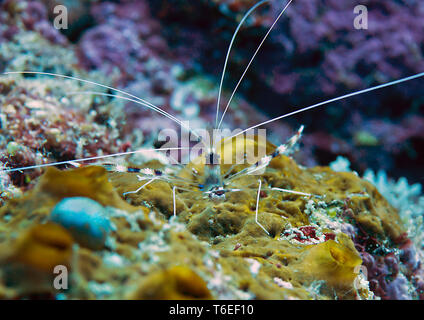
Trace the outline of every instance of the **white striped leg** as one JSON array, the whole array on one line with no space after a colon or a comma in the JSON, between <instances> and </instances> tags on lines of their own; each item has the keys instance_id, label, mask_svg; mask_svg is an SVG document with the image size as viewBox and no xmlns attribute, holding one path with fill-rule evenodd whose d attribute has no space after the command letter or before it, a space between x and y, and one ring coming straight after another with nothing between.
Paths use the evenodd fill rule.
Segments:
<instances>
[{"instance_id":1,"label":"white striped leg","mask_svg":"<svg viewBox=\"0 0 424 320\"><path fill-rule=\"evenodd\" d=\"M322 196L318 195L311 194L298 191L291 190L287 189L272 187L268 190L271 190L287 193L299 195L318 198L323 198Z\"/></svg>"},{"instance_id":2,"label":"white striped leg","mask_svg":"<svg viewBox=\"0 0 424 320\"><path fill-rule=\"evenodd\" d=\"M175 186L174 185L172 190L173 194L173 212L175 218L176 216L176 194L175 192L177 187Z\"/></svg>"},{"instance_id":3,"label":"white striped leg","mask_svg":"<svg viewBox=\"0 0 424 320\"><path fill-rule=\"evenodd\" d=\"M180 190L192 192L194 190L191 190L175 186L174 185L172 189L173 197L173 214L175 218L176 216L176 191L177 189Z\"/></svg>"},{"instance_id":4,"label":"white striped leg","mask_svg":"<svg viewBox=\"0 0 424 320\"><path fill-rule=\"evenodd\" d=\"M301 192L287 189L277 188L273 187L269 189L273 190L287 193L288 193L300 195L307 196L313 196L312 194L306 193Z\"/></svg>"},{"instance_id":5,"label":"white striped leg","mask_svg":"<svg viewBox=\"0 0 424 320\"><path fill-rule=\"evenodd\" d=\"M157 178L155 177L144 184L136 190L135 191L131 191L123 193L123 197L124 196L128 194L138 193L138 192L146 186L151 183L155 180L157 180Z\"/></svg>"},{"instance_id":6,"label":"white striped leg","mask_svg":"<svg viewBox=\"0 0 424 320\"><path fill-rule=\"evenodd\" d=\"M260 179L258 180L259 184L258 190L257 194L256 207L255 221L265 232L269 237L270 233L265 229L263 225L258 222L258 216L259 206L260 194L262 183Z\"/></svg>"}]
</instances>

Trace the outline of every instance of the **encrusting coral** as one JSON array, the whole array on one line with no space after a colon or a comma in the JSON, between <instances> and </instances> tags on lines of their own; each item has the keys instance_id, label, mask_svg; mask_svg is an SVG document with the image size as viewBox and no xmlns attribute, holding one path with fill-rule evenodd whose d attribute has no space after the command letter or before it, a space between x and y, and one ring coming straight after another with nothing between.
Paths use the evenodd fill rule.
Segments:
<instances>
[{"instance_id":1,"label":"encrusting coral","mask_svg":"<svg viewBox=\"0 0 424 320\"><path fill-rule=\"evenodd\" d=\"M86 298L183 299L187 298L250 299L349 299L374 297L360 271L363 253L385 256L402 245L402 237L405 232L397 212L370 183L349 172L335 172L326 167L305 168L298 166L293 159L281 155L272 161L264 174L257 176L247 176L234 180L233 186L243 191L228 193L225 202L206 201L198 190L177 192L177 218L173 217L172 187L164 181L154 181L136 194L128 194L125 202L120 195L140 187L140 182L132 173L108 173L102 167L91 166L63 171L48 169L34 188L19 198L8 201L0 210L1 228L15 231L2 235L1 243L13 242L13 233L20 233L31 224L49 223L49 214L58 202L69 197L88 197L105 207L104 216L111 222L111 231L108 235L104 247L75 247L70 290L61 292L65 298ZM255 222L255 205L258 178L263 179L265 185L310 193L312 197L278 192L263 189L260 196L258 221L270 232L268 236ZM367 235L379 243L380 247L372 245ZM161 167L157 161L145 165ZM180 174L190 177L183 169Z\"/></svg>"},{"instance_id":2,"label":"encrusting coral","mask_svg":"<svg viewBox=\"0 0 424 320\"><path fill-rule=\"evenodd\" d=\"M70 267L73 240L68 231L59 225L49 222L50 223L36 225L32 227L16 240L11 250L2 250L3 253L9 251L9 253L4 255L3 262L16 263L32 267L35 269L48 273L57 265L64 265Z\"/></svg>"},{"instance_id":3,"label":"encrusting coral","mask_svg":"<svg viewBox=\"0 0 424 320\"><path fill-rule=\"evenodd\" d=\"M148 276L136 291L129 297L132 299L163 299L183 300L188 299L211 299L212 297L206 285L205 281L190 269L188 267L174 266L168 269L154 273Z\"/></svg>"},{"instance_id":4,"label":"encrusting coral","mask_svg":"<svg viewBox=\"0 0 424 320\"><path fill-rule=\"evenodd\" d=\"M73 251L72 246L74 242L72 237L66 229L52 222L44 224L36 224L22 231L17 239L9 240L1 243L1 251L0 261L2 281L7 287L0 287L0 297L5 298L16 297L14 298L36 296L53 297L57 292L53 285L55 275L54 272L56 266L62 266L72 270L72 261Z\"/></svg>"}]
</instances>

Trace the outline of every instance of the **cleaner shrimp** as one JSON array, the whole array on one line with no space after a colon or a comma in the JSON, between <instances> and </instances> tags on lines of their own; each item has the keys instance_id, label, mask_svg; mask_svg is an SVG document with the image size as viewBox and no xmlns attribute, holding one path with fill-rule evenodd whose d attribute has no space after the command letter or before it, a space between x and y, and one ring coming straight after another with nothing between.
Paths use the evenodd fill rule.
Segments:
<instances>
[{"instance_id":1,"label":"cleaner shrimp","mask_svg":"<svg viewBox=\"0 0 424 320\"><path fill-rule=\"evenodd\" d=\"M181 120L163 109L137 96L117 88L84 79L53 73L29 71L19 71L17 72L6 72L5 75L20 74L32 74L69 79L110 90L115 93L105 93L93 91L79 92L73 92L68 94L87 94L104 96L129 101L149 109L173 121L193 135L204 147L204 152L197 160L197 165L191 164L185 167L178 163L179 169L163 170L147 168L139 168L111 163L99 163L110 171L119 172L135 173L141 185L136 190L124 192L123 196L139 193L143 189L150 184L160 181L168 183L172 189L173 209L173 216L177 216L177 192L199 192L204 198L216 202L226 201L226 194L247 191L255 194L255 222L267 235L271 234L259 221L259 207L262 192L273 192L286 193L301 197L312 198L321 198L322 196L296 190L274 187L268 183L264 186L265 182L260 175L267 169L273 159L279 156L290 156L295 150L305 128L302 124L298 130L287 142L276 147L267 144L266 153L253 163L245 164L237 169L238 163L234 163L225 170L221 163L224 154L230 152L231 156L236 156L231 149L239 143L237 138L267 124L301 113L330 104L337 101L423 77L424 72L347 94L292 111L249 127L223 139L216 139L214 135L209 139L204 139ZM221 114L220 112L223 84L231 50L238 33L246 19L259 7L270 2L270 0L262 0L250 8L243 17L235 30L228 48L221 76L216 106L216 113L214 129L219 130L222 126L223 120L242 81L269 34L293 1L289 0L272 23L245 68ZM161 151L180 150L184 148L155 148L153 149L144 149L101 156L16 168L1 170L6 173L66 164L75 166L79 166L85 162L129 155L147 151ZM244 177L253 177L258 175L251 183L243 188L238 188L233 182ZM246 138L242 140L243 149L248 144L258 147L260 143L253 139ZM189 171L189 176L183 174ZM242 156L246 159L246 154Z\"/></svg>"}]
</instances>

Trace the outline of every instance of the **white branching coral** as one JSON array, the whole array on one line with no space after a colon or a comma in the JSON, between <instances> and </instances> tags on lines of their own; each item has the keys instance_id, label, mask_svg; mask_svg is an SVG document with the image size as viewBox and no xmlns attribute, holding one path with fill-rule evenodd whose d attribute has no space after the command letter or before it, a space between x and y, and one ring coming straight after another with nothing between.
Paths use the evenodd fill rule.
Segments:
<instances>
[{"instance_id":1,"label":"white branching coral","mask_svg":"<svg viewBox=\"0 0 424 320\"><path fill-rule=\"evenodd\" d=\"M335 161L331 162L329 165L332 170L338 172L349 172L351 171L350 166L350 161L346 158L342 156L338 156Z\"/></svg>"},{"instance_id":2,"label":"white branching coral","mask_svg":"<svg viewBox=\"0 0 424 320\"><path fill-rule=\"evenodd\" d=\"M403 177L396 181L388 178L386 172L380 170L376 175L372 170L367 170L364 174L364 179L372 183L379 191L399 212L402 221L406 227L409 235L413 240L417 247L422 249L424 246L424 197L422 194L422 186L418 183L410 185L405 177Z\"/></svg>"},{"instance_id":3,"label":"white branching coral","mask_svg":"<svg viewBox=\"0 0 424 320\"><path fill-rule=\"evenodd\" d=\"M364 174L363 178L368 181L372 183L387 200L396 208L400 211L410 210L412 202L415 205L416 200L421 196L422 192L422 187L419 183L409 185L407 179L403 177L396 181L389 179L385 171L380 170L376 175L372 170L368 169ZM419 213L424 213L423 207Z\"/></svg>"}]
</instances>

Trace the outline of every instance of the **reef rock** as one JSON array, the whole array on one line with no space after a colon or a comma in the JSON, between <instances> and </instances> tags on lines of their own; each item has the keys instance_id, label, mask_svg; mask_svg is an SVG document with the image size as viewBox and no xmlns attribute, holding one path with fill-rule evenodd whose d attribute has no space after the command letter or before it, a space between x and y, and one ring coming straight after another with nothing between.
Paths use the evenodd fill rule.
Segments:
<instances>
[{"instance_id":1,"label":"reef rock","mask_svg":"<svg viewBox=\"0 0 424 320\"><path fill-rule=\"evenodd\" d=\"M376 298L369 284L379 280L366 278L362 269L368 268L370 259L385 261L400 268L402 281L413 285L416 265L410 267L393 258L406 243L405 231L396 210L384 199L372 184L349 172L335 172L327 167L302 168L291 158L280 156L272 161L264 174L255 176L243 176L233 181L231 186L242 191L227 193L225 201L206 200L199 190L188 185L176 195L177 217L173 217L172 185L164 181L154 181L137 193L123 194L138 188L141 184L134 173L109 173L101 167L90 166L64 171L48 169L34 188L21 197L9 201L0 210L0 229L9 231L1 235L1 243L13 242L14 234L24 233L26 228L52 220L67 228L81 247L73 247L75 257L71 265L74 282L70 289L62 293L62 298L203 299L213 298L224 299L370 299ZM270 234L268 235L255 221L257 182L259 178L264 182L260 196L258 220ZM196 181L191 165L179 172L182 177ZM386 289L376 288L380 296L389 297L397 281ZM270 190L270 186L305 193L295 194ZM87 237L97 245L92 246L81 240ZM104 218L100 223L94 221L100 216ZM370 271L369 277L379 277ZM89 227L89 231L80 226L85 224ZM27 259L26 264L37 265ZM14 257L22 255L15 252Z\"/></svg>"}]
</instances>

